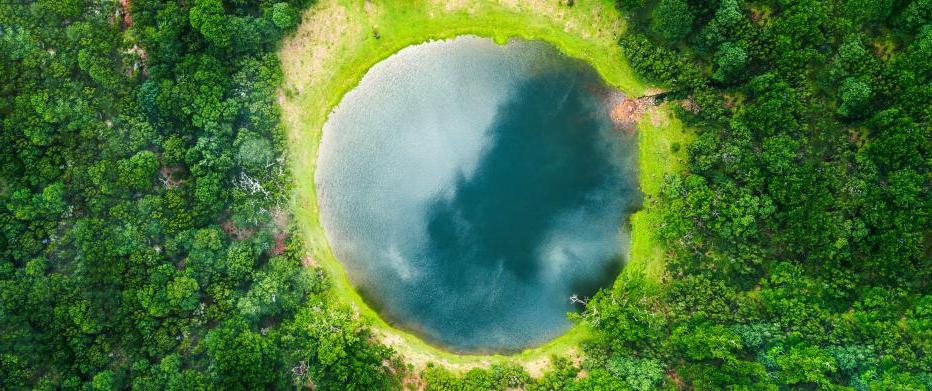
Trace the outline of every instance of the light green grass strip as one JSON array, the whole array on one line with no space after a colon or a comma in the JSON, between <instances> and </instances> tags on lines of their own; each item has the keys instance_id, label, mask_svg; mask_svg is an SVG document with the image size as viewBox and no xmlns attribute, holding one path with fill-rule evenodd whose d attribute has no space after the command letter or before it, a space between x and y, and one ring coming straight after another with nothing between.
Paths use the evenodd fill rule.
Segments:
<instances>
[{"instance_id":1,"label":"light green grass strip","mask_svg":"<svg viewBox=\"0 0 932 391\"><path fill-rule=\"evenodd\" d=\"M667 176L683 171L686 157L686 146L693 136L676 117L669 106L662 106L655 111L644 116L638 124L639 162L639 177L641 190L644 195L644 207L632 216L632 238L630 262L625 266L625 272L642 271L652 281L659 283L665 269L665 256L664 249L655 237L655 230L661 222L662 217L656 205L663 181ZM674 143L679 145L679 151L673 152Z\"/></svg>"}]
</instances>

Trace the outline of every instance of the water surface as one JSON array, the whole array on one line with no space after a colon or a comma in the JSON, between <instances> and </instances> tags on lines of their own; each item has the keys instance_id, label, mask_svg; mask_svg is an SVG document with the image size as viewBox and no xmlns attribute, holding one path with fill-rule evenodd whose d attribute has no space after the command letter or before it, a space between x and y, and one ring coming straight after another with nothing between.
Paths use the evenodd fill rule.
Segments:
<instances>
[{"instance_id":1,"label":"water surface","mask_svg":"<svg viewBox=\"0 0 932 391\"><path fill-rule=\"evenodd\" d=\"M329 116L320 149L316 181L323 225L330 245L360 293L389 322L454 351L474 353L511 352L553 339L571 326L565 314L576 309L569 299L573 293L585 297L612 283L628 251L627 217L639 201L634 169L637 152L634 137L613 127L604 103L610 92L589 65L563 56L553 47L541 42L513 41L503 46L475 36L411 46L374 66Z\"/></svg>"}]
</instances>

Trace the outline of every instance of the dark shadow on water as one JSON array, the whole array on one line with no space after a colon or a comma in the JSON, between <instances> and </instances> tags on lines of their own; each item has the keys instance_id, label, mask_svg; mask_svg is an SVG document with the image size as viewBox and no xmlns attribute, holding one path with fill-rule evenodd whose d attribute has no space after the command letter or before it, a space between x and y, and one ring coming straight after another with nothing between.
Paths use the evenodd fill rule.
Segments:
<instances>
[{"instance_id":1,"label":"dark shadow on water","mask_svg":"<svg viewBox=\"0 0 932 391\"><path fill-rule=\"evenodd\" d=\"M597 100L589 90L578 87L589 76L576 71L538 75L524 84L507 104L500 107L498 117L489 131L492 146L481 159L477 171L470 177L460 176L453 187L452 196L436 198L428 209L428 251L425 255L434 259L431 276L451 294L486 290L495 292L497 281L490 277L503 274L542 291L553 290L540 273L549 266L541 253L549 235L556 231L572 235L571 227L559 226L561 217L582 209L604 208L606 213L613 214L640 206L640 193L629 177L633 168L618 162L616 134L606 134L605 114L592 106ZM590 296L600 288L610 286L625 262L620 243L601 243L614 248L606 254L603 250L599 260L582 259L570 250L565 255L582 270L578 273L568 273L559 284L566 284L566 298L549 296L504 298L478 295L466 301L436 300L422 309L434 313L428 318L441 319L447 345L457 340L471 352L469 345L489 343L479 335L489 332L488 325L499 324L511 305L558 307L567 305L552 300L568 300L571 293ZM617 220L608 226L612 233L601 232L612 242L623 221ZM527 327L525 322L517 322L509 327ZM634 145L620 145L625 149L636 152ZM507 332L521 334L521 329Z\"/></svg>"},{"instance_id":2,"label":"dark shadow on water","mask_svg":"<svg viewBox=\"0 0 932 391\"><path fill-rule=\"evenodd\" d=\"M442 275L450 286L461 285L475 277L469 272L476 268L495 268L502 264L508 272L523 279L533 279L541 266L535 253L559 215L585 204L592 193L618 186L614 164L608 150L602 146L600 122L586 106L585 92L574 87L579 75L550 73L528 81L507 105L500 108L499 117L490 131L493 146L482 159L475 175L470 178L461 177L455 185L452 199L437 199L429 209L428 230L431 252L440 258L450 260L446 266L451 268ZM553 102L565 102L553 111Z\"/></svg>"}]
</instances>

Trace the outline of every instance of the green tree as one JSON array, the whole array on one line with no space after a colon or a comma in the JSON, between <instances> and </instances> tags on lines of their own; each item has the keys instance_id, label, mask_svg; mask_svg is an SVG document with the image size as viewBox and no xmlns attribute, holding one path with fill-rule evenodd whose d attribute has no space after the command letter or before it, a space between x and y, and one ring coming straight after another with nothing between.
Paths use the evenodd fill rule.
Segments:
<instances>
[{"instance_id":1,"label":"green tree","mask_svg":"<svg viewBox=\"0 0 932 391\"><path fill-rule=\"evenodd\" d=\"M394 359L394 351L387 347L370 343L371 333L348 310L333 308L326 304L316 302L307 304L298 311L293 320L283 327L282 347L288 352L286 357L291 366L303 362L309 366L307 375L319 389L330 389L363 390L396 388L400 386L397 379L391 375L391 370L398 370L399 363Z\"/></svg>"},{"instance_id":2,"label":"green tree","mask_svg":"<svg viewBox=\"0 0 932 391\"><path fill-rule=\"evenodd\" d=\"M134 191L142 191L150 189L153 185L156 172L159 166L158 160L153 152L149 151L140 151L128 159L125 159L118 162L117 175L121 183L128 188Z\"/></svg>"},{"instance_id":3,"label":"green tree","mask_svg":"<svg viewBox=\"0 0 932 391\"><path fill-rule=\"evenodd\" d=\"M740 7L738 0L722 0L718 8L715 12L714 20L722 26L731 27L729 26L734 26L742 20L744 16Z\"/></svg>"},{"instance_id":4,"label":"green tree","mask_svg":"<svg viewBox=\"0 0 932 391\"><path fill-rule=\"evenodd\" d=\"M660 0L657 4L652 12L652 27L655 34L663 39L672 42L678 41L686 37L692 29L695 15L692 10L688 5L685 0Z\"/></svg>"},{"instance_id":5,"label":"green tree","mask_svg":"<svg viewBox=\"0 0 932 391\"><path fill-rule=\"evenodd\" d=\"M693 327L681 326L674 330L671 337L672 343L680 349L686 357L696 360L710 360L714 359L725 360L734 359L736 353L743 348L739 337L732 331L720 325L704 324Z\"/></svg>"},{"instance_id":6,"label":"green tree","mask_svg":"<svg viewBox=\"0 0 932 391\"><path fill-rule=\"evenodd\" d=\"M828 386L832 383L830 377L836 370L836 361L822 349L814 346L796 345L785 350L781 347L775 348L768 353L775 356L775 363L778 369L779 377L785 385L807 385Z\"/></svg>"},{"instance_id":7,"label":"green tree","mask_svg":"<svg viewBox=\"0 0 932 391\"><path fill-rule=\"evenodd\" d=\"M112 370L105 370L94 375L91 384L91 388L95 391L110 391L116 389L114 382L114 375Z\"/></svg>"},{"instance_id":8,"label":"green tree","mask_svg":"<svg viewBox=\"0 0 932 391\"><path fill-rule=\"evenodd\" d=\"M865 110L870 102L872 95L872 90L869 85L855 78L848 78L843 83L839 90L840 102L837 113L845 117L861 117L865 115Z\"/></svg>"},{"instance_id":9,"label":"green tree","mask_svg":"<svg viewBox=\"0 0 932 391\"><path fill-rule=\"evenodd\" d=\"M662 383L665 377L662 363L655 359L639 358L623 356L618 356L610 359L607 364L607 368L610 373L624 382L626 386L633 390L650 390L657 389Z\"/></svg>"},{"instance_id":10,"label":"green tree","mask_svg":"<svg viewBox=\"0 0 932 391\"><path fill-rule=\"evenodd\" d=\"M278 355L275 343L269 339L252 330L246 322L240 319L233 318L221 324L215 329L208 332L205 342L210 360L212 378L217 384L229 389L248 389L265 388L278 383L280 377L283 372L276 370Z\"/></svg>"},{"instance_id":11,"label":"green tree","mask_svg":"<svg viewBox=\"0 0 932 391\"><path fill-rule=\"evenodd\" d=\"M239 164L250 172L258 174L263 173L269 165L273 163L274 154L274 150L270 142L266 138L244 129L241 129L234 144L238 147L237 160Z\"/></svg>"},{"instance_id":12,"label":"green tree","mask_svg":"<svg viewBox=\"0 0 932 391\"><path fill-rule=\"evenodd\" d=\"M715 72L712 77L719 81L731 81L740 77L746 66L748 61L748 56L746 51L738 45L730 42L722 44L716 56L716 61L717 67Z\"/></svg>"},{"instance_id":13,"label":"green tree","mask_svg":"<svg viewBox=\"0 0 932 391\"><path fill-rule=\"evenodd\" d=\"M226 48L230 46L232 41L233 32L230 27L229 20L225 15L225 11L221 0L195 0L190 10L189 15L191 25L195 30L199 31L208 42L221 48Z\"/></svg>"},{"instance_id":14,"label":"green tree","mask_svg":"<svg viewBox=\"0 0 932 391\"><path fill-rule=\"evenodd\" d=\"M271 18L274 24L281 30L289 30L295 26L298 20L297 12L287 3L280 2L273 4L271 9L272 13Z\"/></svg>"},{"instance_id":15,"label":"green tree","mask_svg":"<svg viewBox=\"0 0 932 391\"><path fill-rule=\"evenodd\" d=\"M179 308L186 311L190 311L195 309L200 301L199 294L199 288L196 280L188 277L177 277L171 281L167 287L167 297L172 306Z\"/></svg>"}]
</instances>

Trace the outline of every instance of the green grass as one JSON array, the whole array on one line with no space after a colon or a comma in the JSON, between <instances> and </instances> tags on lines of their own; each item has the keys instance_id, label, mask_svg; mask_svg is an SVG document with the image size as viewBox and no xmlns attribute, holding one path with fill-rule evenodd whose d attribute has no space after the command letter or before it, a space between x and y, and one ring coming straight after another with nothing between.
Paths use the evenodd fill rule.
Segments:
<instances>
[{"instance_id":1,"label":"green grass","mask_svg":"<svg viewBox=\"0 0 932 391\"><path fill-rule=\"evenodd\" d=\"M649 114L642 118L638 125L639 159L639 177L641 190L644 195L644 207L631 217L632 225L631 261L625 267L625 272L643 271L650 280L659 283L665 269L665 254L663 248L654 235L655 229L660 223L662 217L655 204L665 177L683 170L685 158L685 147L693 136L674 115L669 107L662 106L654 113ZM679 151L672 151L675 144L680 146Z\"/></svg>"},{"instance_id":2,"label":"green grass","mask_svg":"<svg viewBox=\"0 0 932 391\"><path fill-rule=\"evenodd\" d=\"M405 47L434 39L442 39L468 34L489 37L500 43L514 37L548 41L569 56L586 60L611 84L632 97L643 94L647 86L637 80L623 58L616 42L624 27L623 19L614 8L612 1L585 1L571 7L560 6L556 0L530 0L499 2L489 0L431 1L377 1L321 0L306 16L298 32L284 42L280 52L285 76L281 105L288 136L290 163L294 180L293 208L299 230L303 234L310 255L331 277L333 295L368 320L381 340L394 346L407 361L419 367L431 360L459 372L469 368L507 360L525 365L532 374L539 373L551 355L573 353L589 333L585 327L577 326L555 340L511 356L493 355L457 355L430 345L414 335L390 326L357 293L339 261L333 255L326 241L321 225L314 184L317 150L328 113L337 105L345 93L355 87L370 67ZM679 123L663 118L671 126L655 126L641 122L640 183L648 197L655 194L664 173L678 169L677 157L670 153L669 143L685 138ZM644 270L657 281L663 272L663 253L650 234L657 216L648 202L646 208L633 216L631 265L624 270Z\"/></svg>"}]
</instances>

